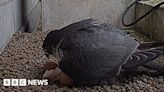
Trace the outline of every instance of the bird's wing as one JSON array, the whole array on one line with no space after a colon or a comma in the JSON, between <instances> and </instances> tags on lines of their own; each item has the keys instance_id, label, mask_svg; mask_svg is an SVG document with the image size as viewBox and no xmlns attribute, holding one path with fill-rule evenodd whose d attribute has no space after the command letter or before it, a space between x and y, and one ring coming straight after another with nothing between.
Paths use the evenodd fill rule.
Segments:
<instances>
[{"instance_id":1,"label":"bird's wing","mask_svg":"<svg viewBox=\"0 0 164 92\"><path fill-rule=\"evenodd\" d=\"M60 31L65 32L70 32L77 31L78 30L87 28L91 26L97 25L97 20L95 19L88 19L84 20L77 22L71 24L61 29L60 30Z\"/></svg>"},{"instance_id":2,"label":"bird's wing","mask_svg":"<svg viewBox=\"0 0 164 92\"><path fill-rule=\"evenodd\" d=\"M63 38L64 40L66 36L67 38L73 34L74 34L75 31L79 30L85 28L83 29L96 25L96 21L98 20L94 19L85 19L87 20L83 20L69 25L59 30L52 31L49 33L48 34L45 39L43 43L43 46L42 47L47 50L47 52L51 54L53 53L53 49L59 46ZM69 42L69 39L66 40Z\"/></svg>"},{"instance_id":3,"label":"bird's wing","mask_svg":"<svg viewBox=\"0 0 164 92\"><path fill-rule=\"evenodd\" d=\"M120 31L122 30L116 30L111 27L107 28L103 26L101 26L96 27L92 27L84 29L75 33L76 34L72 36L71 40L67 46L63 45L62 46L64 56L63 60L59 63L60 68L67 74L72 77L76 80L82 82L87 83L103 77L108 76L109 78L112 77L118 73L120 66L124 64L125 63L127 59L134 51L137 48L138 44L134 39L127 35L125 35ZM62 44L66 43L65 39ZM115 70L117 71L112 71Z\"/></svg>"},{"instance_id":4,"label":"bird's wing","mask_svg":"<svg viewBox=\"0 0 164 92\"><path fill-rule=\"evenodd\" d=\"M94 81L95 80L99 79L103 77L105 77L106 73L110 71L110 73L108 74L112 75L108 78L113 77L117 74L118 70L114 72L113 69L119 65L123 56L124 55L125 55L126 48L123 47L119 45L116 46L111 49L120 49L115 51L106 49L107 48L94 48L94 50L91 46L91 48L87 47L79 47L73 46L69 47L69 50L65 51L67 50L62 51L64 52L64 58L60 61L59 66L62 70L64 72L78 82L85 83L89 83ZM121 55L116 53L118 53L118 52L122 53Z\"/></svg>"}]
</instances>

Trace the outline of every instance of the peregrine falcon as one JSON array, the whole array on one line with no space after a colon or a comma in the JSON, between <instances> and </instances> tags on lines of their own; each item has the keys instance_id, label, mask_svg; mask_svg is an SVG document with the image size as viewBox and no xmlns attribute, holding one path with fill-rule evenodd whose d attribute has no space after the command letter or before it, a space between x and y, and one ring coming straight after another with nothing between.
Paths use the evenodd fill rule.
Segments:
<instances>
[{"instance_id":1,"label":"peregrine falcon","mask_svg":"<svg viewBox=\"0 0 164 92\"><path fill-rule=\"evenodd\" d=\"M59 62L54 65L55 67L46 72L43 76L44 77L50 77L50 75L53 75L53 78L58 80L62 83L66 85L71 84L92 85L96 84L100 81L102 80L111 79L117 76L121 73L122 70L128 71L128 70L136 68L140 66L143 66L151 68L156 69L157 65L155 66L156 65L150 61L152 61L163 54L164 52L164 48L160 47L152 49L149 49L145 48L143 51L142 48L147 47L152 47L156 45L162 45L157 43L144 44L140 44L132 37L129 34L125 33L119 29L112 27L110 24L97 22L97 20L95 19L87 19L69 25L59 30L49 32L43 43L43 48L47 55L58 53L61 59L60 58ZM53 66L53 62L48 62L50 63L45 64L45 67ZM48 75L46 74L51 73ZM163 68L163 66L160 67Z\"/></svg>"}]
</instances>

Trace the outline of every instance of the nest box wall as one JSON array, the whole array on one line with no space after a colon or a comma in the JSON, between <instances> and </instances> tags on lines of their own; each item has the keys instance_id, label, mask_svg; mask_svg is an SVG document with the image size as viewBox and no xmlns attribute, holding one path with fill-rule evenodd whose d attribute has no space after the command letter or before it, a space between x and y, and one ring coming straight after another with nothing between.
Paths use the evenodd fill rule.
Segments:
<instances>
[{"instance_id":1,"label":"nest box wall","mask_svg":"<svg viewBox=\"0 0 164 92\"><path fill-rule=\"evenodd\" d=\"M137 23L136 27L139 32L144 33L144 35L146 35L152 38L156 38L156 39L161 41L164 42L164 5L162 6L161 7L161 8L156 11L155 11L151 14L146 17L141 21L138 23ZM144 14L148 11L153 8L153 6L160 2L164 1L162 0L158 0L158 2L155 2L155 0L154 1L154 3L150 3L149 1L143 1L138 4L136 10L136 16L137 18ZM152 0L150 0L152 1L154 0Z\"/></svg>"},{"instance_id":2,"label":"nest box wall","mask_svg":"<svg viewBox=\"0 0 164 92\"><path fill-rule=\"evenodd\" d=\"M34 31L36 27L38 19L41 13L41 4L39 0L0 0L0 53L3 50L12 37L13 34L18 31L21 30L23 31L23 27L26 25L28 25L28 30L30 31ZM26 22L26 23L23 22L27 21Z\"/></svg>"},{"instance_id":3,"label":"nest box wall","mask_svg":"<svg viewBox=\"0 0 164 92\"><path fill-rule=\"evenodd\" d=\"M109 22L115 26L121 25L120 24L121 15L126 7L132 0L43 0L42 3L42 7L43 7L42 11L42 15L43 31L58 29L63 27L71 23L75 22L79 20L90 18L95 18L103 22ZM130 15L128 16L127 21L131 21L134 17L134 11L131 11Z\"/></svg>"}]
</instances>

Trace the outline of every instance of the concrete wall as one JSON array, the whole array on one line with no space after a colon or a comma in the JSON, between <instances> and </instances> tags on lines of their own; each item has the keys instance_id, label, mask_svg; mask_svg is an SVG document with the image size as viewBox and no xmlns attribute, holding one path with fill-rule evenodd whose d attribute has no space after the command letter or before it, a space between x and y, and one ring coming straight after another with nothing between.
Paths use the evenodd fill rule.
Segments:
<instances>
[{"instance_id":1,"label":"concrete wall","mask_svg":"<svg viewBox=\"0 0 164 92\"><path fill-rule=\"evenodd\" d=\"M21 8L20 5L21 2L18 2L22 0L1 0L0 3L0 53L4 48L7 43L8 43L12 36L15 31L19 30L19 29L21 25L20 12L17 11L20 11Z\"/></svg>"},{"instance_id":2,"label":"concrete wall","mask_svg":"<svg viewBox=\"0 0 164 92\"><path fill-rule=\"evenodd\" d=\"M26 24L27 29L26 30L30 32L34 31L35 30L36 30L39 18L40 18L41 12L41 4L40 0L24 0L24 16Z\"/></svg>"},{"instance_id":3,"label":"concrete wall","mask_svg":"<svg viewBox=\"0 0 164 92\"><path fill-rule=\"evenodd\" d=\"M43 21L42 20L44 30L51 30L60 28L66 25L79 20L93 17L98 19L104 22L110 22L114 25L119 25L119 21L121 17L121 15L125 7L131 0L120 0L43 0L43 11L42 15ZM26 31L30 31L31 32L35 30L37 30L36 29L41 12L41 4L40 0L0 0L0 52L2 51L10 40L12 36L16 31L23 30L24 26L25 26ZM127 20L131 20L134 18L129 16ZM132 9L131 13L134 12Z\"/></svg>"},{"instance_id":4,"label":"concrete wall","mask_svg":"<svg viewBox=\"0 0 164 92\"><path fill-rule=\"evenodd\" d=\"M164 42L164 7L161 7L159 10L155 11L151 14L138 23L137 23L136 27L138 31L152 38L155 38L163 42ZM150 4L146 2L140 2L142 3L138 4L138 6L136 10L136 16L138 17L144 14L151 9L153 5Z\"/></svg>"},{"instance_id":5,"label":"concrete wall","mask_svg":"<svg viewBox=\"0 0 164 92\"><path fill-rule=\"evenodd\" d=\"M58 29L63 27L73 22L84 19L90 18L94 18L98 19L103 22L109 22L115 26L120 26L120 21L122 13L127 5L129 5L129 3L133 0L43 0L42 6L43 8L42 16L43 16L42 20L43 26L43 31ZM131 10L130 14L126 20L129 20L126 22L129 22L134 19L134 10ZM129 17L130 16L132 17Z\"/></svg>"},{"instance_id":6,"label":"concrete wall","mask_svg":"<svg viewBox=\"0 0 164 92\"><path fill-rule=\"evenodd\" d=\"M39 0L0 0L0 53L3 50L12 37L12 36L16 31L23 30L23 25L27 23L28 26L27 27L29 31L34 31L36 27L38 20L39 17L41 12L41 3L39 3ZM22 9L23 4L24 6ZM26 22L23 21L27 20L26 21ZM24 20L23 18L24 16ZM25 10L22 10L23 9Z\"/></svg>"}]
</instances>

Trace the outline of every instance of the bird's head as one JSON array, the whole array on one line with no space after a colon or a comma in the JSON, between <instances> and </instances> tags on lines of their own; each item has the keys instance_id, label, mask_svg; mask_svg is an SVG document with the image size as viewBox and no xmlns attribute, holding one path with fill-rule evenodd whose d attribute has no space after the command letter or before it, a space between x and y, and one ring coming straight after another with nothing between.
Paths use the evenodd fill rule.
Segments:
<instances>
[{"instance_id":1,"label":"bird's head","mask_svg":"<svg viewBox=\"0 0 164 92\"><path fill-rule=\"evenodd\" d=\"M49 56L49 54L53 54L54 42L53 44L54 35L52 35L56 32L54 31L50 31L52 32L49 32L43 42L43 43L42 47L45 52L45 54L48 58Z\"/></svg>"}]
</instances>

